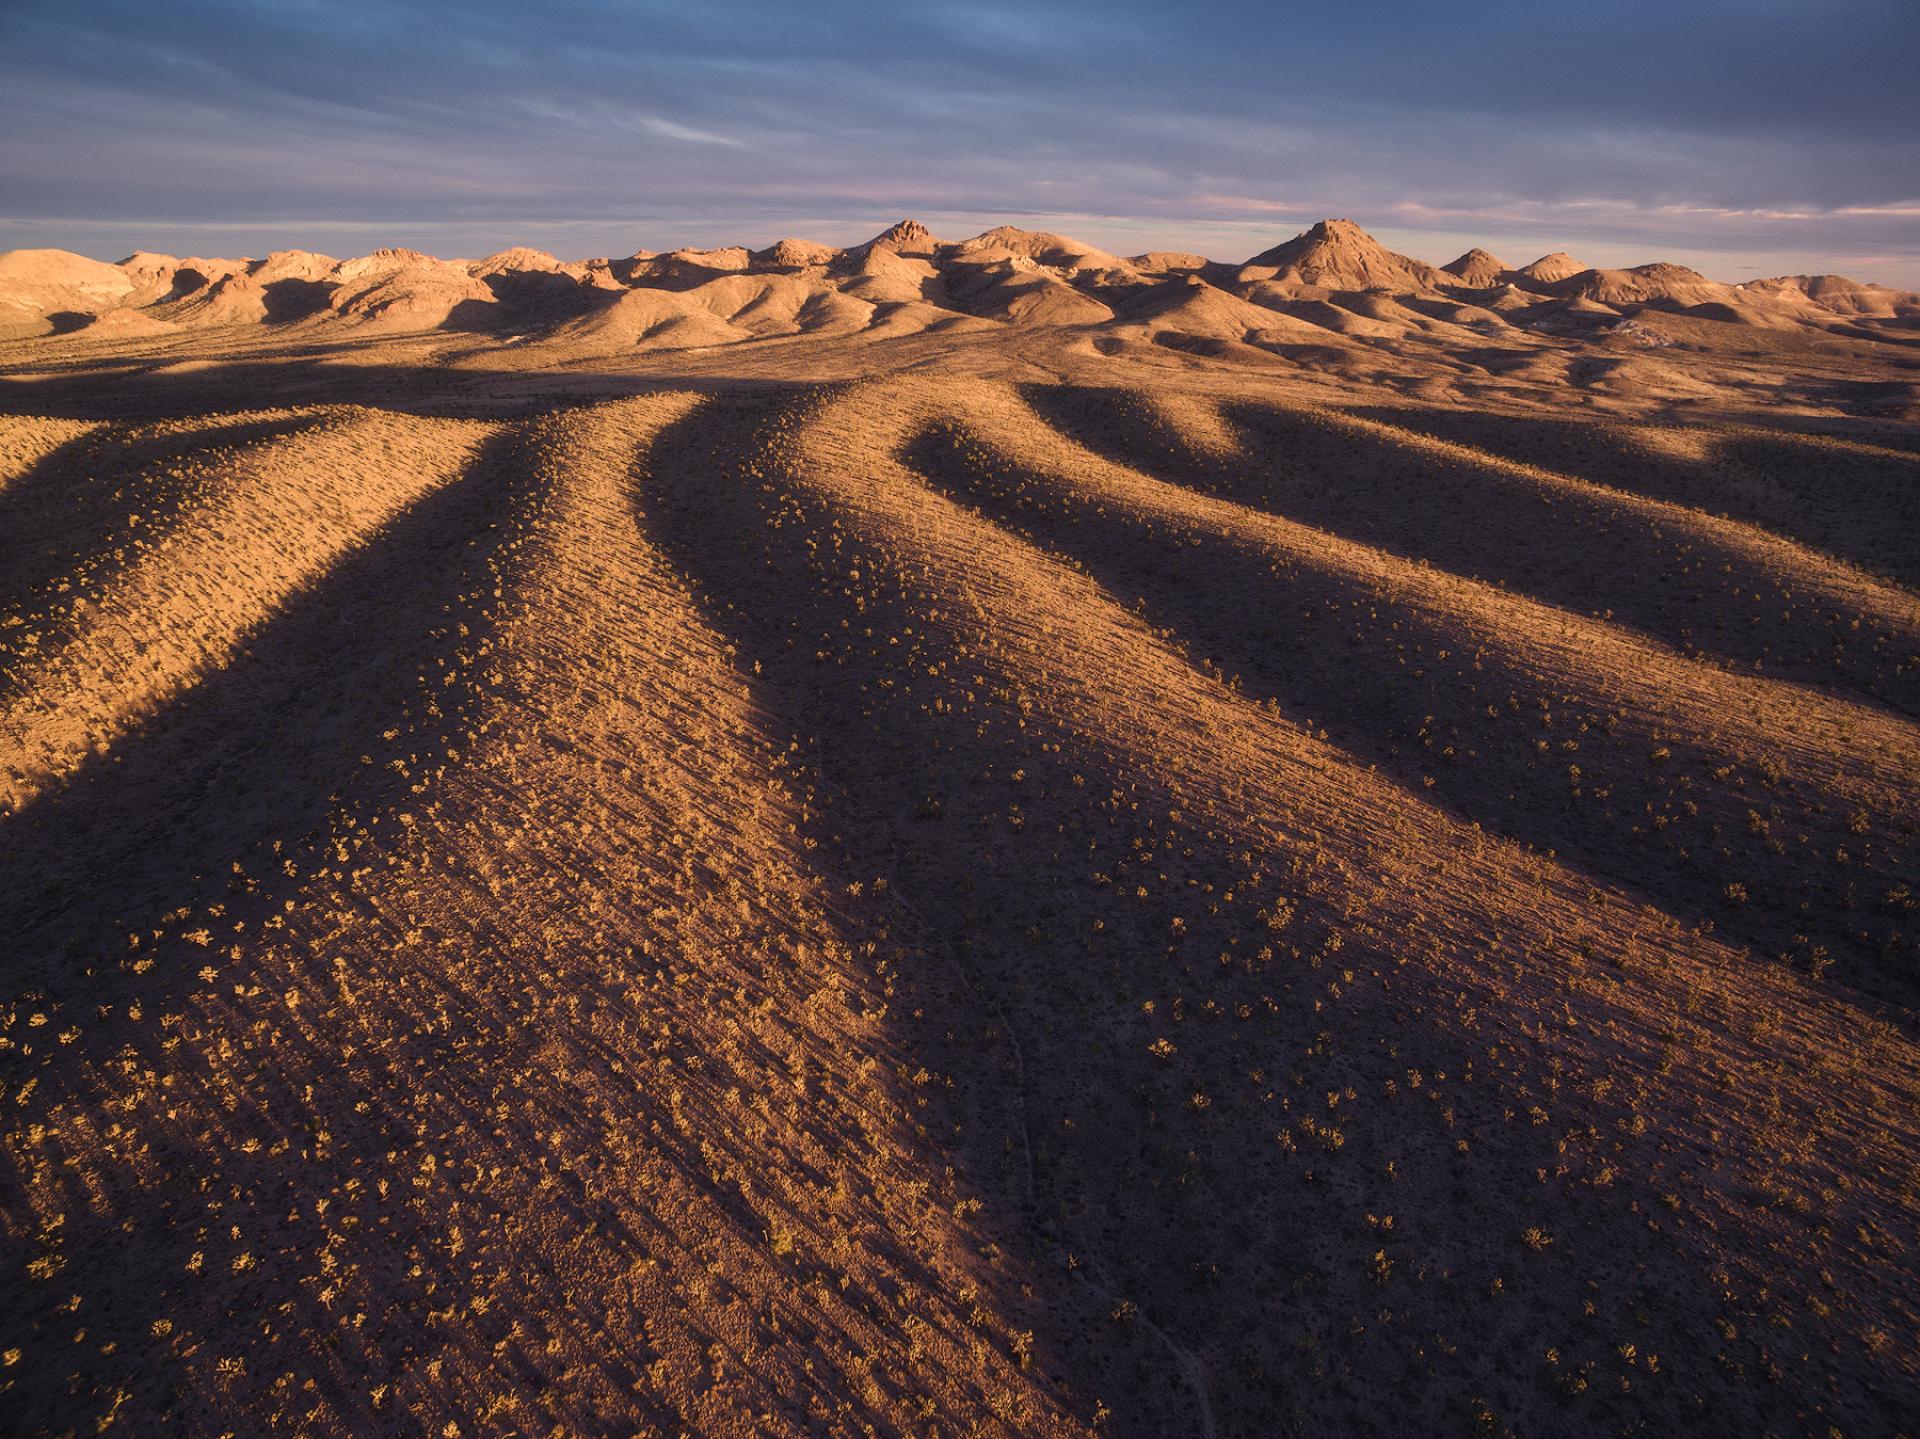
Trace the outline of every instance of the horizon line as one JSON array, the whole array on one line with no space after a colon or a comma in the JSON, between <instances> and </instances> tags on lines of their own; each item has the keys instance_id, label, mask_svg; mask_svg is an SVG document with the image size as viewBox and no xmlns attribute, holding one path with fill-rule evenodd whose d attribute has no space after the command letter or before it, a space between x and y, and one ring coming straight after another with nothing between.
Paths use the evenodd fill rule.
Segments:
<instances>
[{"instance_id":1,"label":"horizon line","mask_svg":"<svg viewBox=\"0 0 1920 1439\"><path fill-rule=\"evenodd\" d=\"M477 260L515 248L538 249L566 262L622 258L647 250L660 255L681 250L762 249L793 238L845 250L865 243L897 224L915 218L911 213L866 232L871 220L852 221L821 216L794 217L783 227L769 215L740 217L741 228L767 232L759 241L724 240L718 243L641 244L630 250L605 249L577 255L557 254L557 239L488 240L484 248L463 244L452 248L424 239L430 233L447 239L513 231L592 232L653 227L683 236L694 229L710 234L728 221L717 213L710 219L660 215L605 215L419 220L354 220L334 218L274 218L259 220L104 219L88 217L0 216L0 237L39 230L109 232L125 237L133 233L203 235L329 234L358 236L372 247L341 258L353 258L385 249L413 249L437 258ZM1122 258L1164 250L1200 254L1212 264L1243 265L1246 259L1222 259L1177 240L1125 248L1055 230L1046 222L1064 222L1109 230L1122 229L1139 238L1155 230L1213 231L1220 238L1244 233L1263 249L1307 233L1316 225L1340 218L1354 223L1393 252L1441 268L1475 249L1512 251L1524 237L1515 230L1473 238L1471 224L1454 227L1390 222L1376 226L1333 214L1314 215L1312 208L1274 205L1273 214L1259 218L1217 217L1187 219L1012 207L997 211L918 206L920 214L969 223L994 219L980 230L945 243L962 243L1000 227L1023 228L1016 220L1042 222L1031 227L1109 250ZM1534 234L1540 221L1515 219L1527 242L1547 245L1535 259L1570 252L1584 267L1601 270L1624 270L1657 263L1682 263L1711 279L1712 257L1723 257L1728 267L1752 270L1746 277L1719 281L1733 286L1786 275L1847 274L1854 269L1878 274L1862 282L1883 288L1920 290L1920 256L1893 254L1841 254L1828 250L1760 244L1724 248L1677 242L1648 253L1659 241L1631 242L1595 237L1551 242ZM0 252L29 249L61 250L106 264L120 264L138 252L174 254L135 240L132 248L64 245L8 244ZM181 246L182 255L211 259L254 259L281 249L328 253L298 241L265 244L257 254L223 254L205 245ZM1393 239L1394 235L1465 242L1461 250ZM1628 249L1641 251L1643 258L1588 260L1575 251L1596 251L1616 257ZM810 227L830 232L861 232L862 238L842 242L816 238ZM1920 212L1920 207L1876 207L1876 211L1894 216ZM1278 240L1275 233L1286 224L1300 229ZM1491 231L1502 230L1499 218L1489 217ZM1905 279L1886 273L1896 268L1907 273ZM1437 218L1440 214L1416 205L1415 209ZM1508 267L1522 269L1530 260ZM378 238L384 231L398 238ZM1775 264L1759 263L1763 255Z\"/></svg>"}]
</instances>

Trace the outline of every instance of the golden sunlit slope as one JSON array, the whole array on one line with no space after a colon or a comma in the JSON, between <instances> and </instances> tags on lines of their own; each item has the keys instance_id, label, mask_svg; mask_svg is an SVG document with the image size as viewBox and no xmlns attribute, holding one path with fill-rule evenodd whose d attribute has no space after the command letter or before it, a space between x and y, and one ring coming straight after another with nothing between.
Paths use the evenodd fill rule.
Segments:
<instances>
[{"instance_id":1,"label":"golden sunlit slope","mask_svg":"<svg viewBox=\"0 0 1920 1439\"><path fill-rule=\"evenodd\" d=\"M111 340L67 319L0 351L0 1400L8 1433L709 1435L1904 1433L1920 1428L1920 920L1920 565L1912 540L1920 439L1900 415L1901 310L1825 282L1711 296L1686 275L1463 261L1431 272L1336 224L1242 270L1001 229L955 245L907 222L847 252L795 243L567 265L544 254L128 262L129 317L170 328ZM114 287L42 256L14 268L68 306ZM1664 363L1625 323L1691 325L1702 347ZM1692 314L1706 305L1796 307L1798 331Z\"/></svg>"},{"instance_id":2,"label":"golden sunlit slope","mask_svg":"<svg viewBox=\"0 0 1920 1439\"><path fill-rule=\"evenodd\" d=\"M826 332L867 343L983 328L1080 343L1112 356L1145 345L1251 369L1306 369L1395 388L1422 400L1559 399L1611 412L1660 405L1714 413L1768 407L1789 413L1913 419L1920 409L1911 356L1920 339L1920 296L1830 276L1777 277L1732 286L1666 262L1599 271L1558 252L1515 270L1479 248L1440 268L1391 251L1350 220L1326 220L1239 265L1162 252L1124 259L1066 236L1005 226L950 243L909 219L848 250L787 238L759 250L736 246L567 261L521 246L477 260L449 260L398 247L344 260L306 251L278 251L262 259L211 259L138 252L114 266L53 249L0 253L0 365L65 368L139 356L151 360L376 347L402 338L446 364L515 368L629 364L654 351L729 350ZM894 356L848 358L833 374L898 368Z\"/></svg>"}]
</instances>

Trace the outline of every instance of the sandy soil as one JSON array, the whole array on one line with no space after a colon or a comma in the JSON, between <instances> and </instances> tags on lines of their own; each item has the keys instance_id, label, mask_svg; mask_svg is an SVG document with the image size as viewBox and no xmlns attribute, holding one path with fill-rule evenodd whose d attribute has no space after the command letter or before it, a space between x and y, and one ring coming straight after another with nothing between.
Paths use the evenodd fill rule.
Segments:
<instances>
[{"instance_id":1,"label":"sandy soil","mask_svg":"<svg viewBox=\"0 0 1920 1439\"><path fill-rule=\"evenodd\" d=\"M850 252L803 244L568 263L524 249L468 263L411 254L71 264L48 251L0 262L0 967L0 1428L25 1435L1905 1434L1920 1428L1920 1105L1914 795L1920 792L1920 300L1817 276L1734 288L1667 265L1601 273L1559 254L1518 270L1479 250L1435 271L1333 221L1236 267L1001 229L952 246L907 223Z\"/></svg>"}]
</instances>

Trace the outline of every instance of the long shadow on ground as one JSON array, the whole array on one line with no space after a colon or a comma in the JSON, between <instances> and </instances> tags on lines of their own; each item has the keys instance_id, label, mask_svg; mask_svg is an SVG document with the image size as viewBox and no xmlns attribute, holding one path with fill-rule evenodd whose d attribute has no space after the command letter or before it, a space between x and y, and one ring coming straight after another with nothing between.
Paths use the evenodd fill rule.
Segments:
<instances>
[{"instance_id":1,"label":"long shadow on ground","mask_svg":"<svg viewBox=\"0 0 1920 1439\"><path fill-rule=\"evenodd\" d=\"M534 417L572 404L670 389L729 389L734 382L695 374L633 376L597 371L464 369L433 365L362 363L351 348L304 346L269 359L257 355L178 368L165 358L75 366L59 373L10 376L0 372L0 414L128 421L206 418L236 411L312 405L358 405L419 416L508 420Z\"/></svg>"},{"instance_id":2,"label":"long shadow on ground","mask_svg":"<svg viewBox=\"0 0 1920 1439\"><path fill-rule=\"evenodd\" d=\"M1728 546L1625 512L1606 495L1551 494L1530 480L1463 458L1424 454L1387 436L1353 433L1312 414L1264 405L1237 404L1225 409L1240 444L1231 460L1195 454L1166 431L1126 392L1034 386L1022 392L1056 427L1097 453L1168 479L1375 547L1506 587L1565 609L1630 625L1680 650L1776 677L1847 688L1913 715L1920 715L1920 668L1911 664L1902 637L1808 595L1795 575L1765 571Z\"/></svg>"},{"instance_id":3,"label":"long shadow on ground","mask_svg":"<svg viewBox=\"0 0 1920 1439\"><path fill-rule=\"evenodd\" d=\"M28 1354L6 1399L17 1433L55 1433L113 1407L120 1392L143 1424L209 1431L280 1409L279 1374L300 1370L302 1408L319 1403L346 1433L386 1432L399 1404L387 1391L426 1382L421 1364L437 1345L426 1311L472 1298L473 1269L373 1206L378 1156L422 1152L414 1106L422 1093L450 1094L473 1125L496 1126L489 1094L467 1093L430 1038L436 1001L385 1022L425 1024L411 1061L357 1033L308 1032L281 1003L284 990L322 994L348 977L322 935L289 936L288 971L256 968L262 947L320 870L369 862L357 839L413 803L413 786L467 740L487 695L477 666L446 663L492 633L496 587L537 482L511 431L485 443L468 473L394 520L269 622L234 658L66 786L0 826L0 930L10 937L0 979L13 1006L46 1014L62 1042L7 1053L8 1087L47 1121L40 1143L11 1143L0 1167L0 1214L65 1216L43 1239L62 1267L54 1284L27 1272L37 1246L11 1245L0 1278L0 1330ZM193 1389L172 1346L190 1334L212 1341L239 1366L224 1392ZM368 1225L358 1261L337 1271L341 1299L309 1280L322 1234ZM551 1381L510 1345L491 1360L505 1389L541 1393ZM499 1019L450 989L436 1003L465 1034L485 1034ZM525 1115L499 1133L501 1158L524 1165L539 1149ZM474 1317L472 1343L505 1342L517 1315ZM91 1343L72 1346L68 1296L83 1296ZM234 1037L208 1061L204 1028ZM572 1421L589 1430L605 1420L582 1402ZM561 1189L550 1198L558 1216L577 1204Z\"/></svg>"},{"instance_id":4,"label":"long shadow on ground","mask_svg":"<svg viewBox=\"0 0 1920 1439\"><path fill-rule=\"evenodd\" d=\"M0 616L22 616L57 585L81 575L96 589L123 565L134 537L152 545L176 527L188 486L176 471L227 457L226 453L292 435L314 424L314 416L293 416L282 419L223 423L217 419L189 433L130 435L112 430L82 436L47 455L0 492ZM129 515L138 515L138 529L129 524Z\"/></svg>"},{"instance_id":5,"label":"long shadow on ground","mask_svg":"<svg viewBox=\"0 0 1920 1439\"><path fill-rule=\"evenodd\" d=\"M900 1023L932 1073L952 1076L964 1113L948 1142L1001 1215L1025 1215L1025 1249L1060 1294L1098 1293L1106 1319L1060 1322L1051 1336L1081 1392L1102 1395L1124 1433L1195 1432L1194 1376L1222 1433L1372 1432L1484 1421L1551 1426L1568 1421L1545 1350L1588 1392L1581 1425L1691 1423L1737 1411L1736 1428L1787 1415L1804 1399L1716 1379L1718 1292L1691 1237L1644 1223L1661 1165L1651 1152L1608 1168L1606 1187L1562 1180L1581 1102L1563 1092L1552 1128L1512 1121L1541 1075L1489 1053L1455 1012L1466 997L1422 963L1419 937L1363 936L1344 924L1341 897L1303 884L1302 856L1257 851L1184 807L1155 775L1119 768L1100 736L1074 732L1022 696L1042 679L1004 661L995 631L1023 617L971 614L969 598L768 462L758 442L790 428L798 409L748 398L711 403L661 439L640 517L758 677L758 701L811 744L828 802L821 819L903 905L927 965ZM1622 1373L1614 1329L1629 1321L1686 1379ZM1553 1261L1533 1264L1522 1236L1555 1229ZM1278 937L1268 915L1295 906Z\"/></svg>"},{"instance_id":6,"label":"long shadow on ground","mask_svg":"<svg viewBox=\"0 0 1920 1439\"><path fill-rule=\"evenodd\" d=\"M1688 922L1718 927L1768 958L1790 954L1881 1000L1911 1007L1919 997L1906 935L1879 896L1916 875L1898 812L1859 816L1832 794L1767 768L1767 759L1702 734L1674 733L1618 706L1563 694L1509 658L1397 601L1389 585L1352 583L1221 536L1204 522L1159 523L1097 494L997 458L961 426L924 432L904 457L931 485L1078 563L1122 603L1143 602L1147 619L1176 633L1262 700L1270 700L1463 818L1636 888ZM1790 822L1797 833L1791 845L1773 830Z\"/></svg>"},{"instance_id":7,"label":"long shadow on ground","mask_svg":"<svg viewBox=\"0 0 1920 1439\"><path fill-rule=\"evenodd\" d=\"M1840 443L1822 447L1815 437L1785 437L1753 432L1707 433L1708 457L1690 460L1623 443L1611 427L1594 423L1440 409L1356 408L1361 417L1649 497L1747 521L1913 588L1920 585L1920 549L1912 538L1920 532L1920 456Z\"/></svg>"}]
</instances>

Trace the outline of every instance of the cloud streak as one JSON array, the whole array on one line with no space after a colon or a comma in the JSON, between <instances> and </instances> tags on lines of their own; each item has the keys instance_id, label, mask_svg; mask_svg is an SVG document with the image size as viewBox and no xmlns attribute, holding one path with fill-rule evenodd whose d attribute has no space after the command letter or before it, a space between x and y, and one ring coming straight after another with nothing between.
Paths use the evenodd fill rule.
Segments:
<instances>
[{"instance_id":1,"label":"cloud streak","mask_svg":"<svg viewBox=\"0 0 1920 1439\"><path fill-rule=\"evenodd\" d=\"M1575 9L1496 0L1461 8L1392 0L1332 13L1222 0L1192 17L1136 1L875 7L830 0L802 7L741 0L719 17L679 5L592 0L270 4L185 0L169 6L13 0L0 21L0 244L63 233L91 253L140 220L300 243L303 225L397 226L454 236L497 224L500 244L560 229L615 250L646 244L764 239L810 222L823 239L848 238L905 210L961 215L1076 214L1165 230L1336 215L1415 237L1477 232L1557 245L1724 254L1727 266L1765 257L1875 256L1876 277L1920 285L1920 114L1911 101L1910 56L1920 52L1920 8L1905 0L1697 0L1681 13L1651 0L1603 0Z\"/></svg>"}]
</instances>

